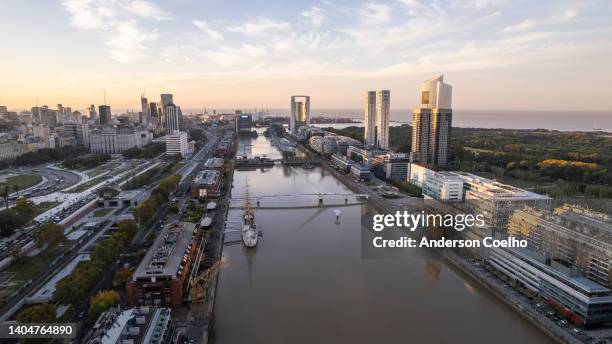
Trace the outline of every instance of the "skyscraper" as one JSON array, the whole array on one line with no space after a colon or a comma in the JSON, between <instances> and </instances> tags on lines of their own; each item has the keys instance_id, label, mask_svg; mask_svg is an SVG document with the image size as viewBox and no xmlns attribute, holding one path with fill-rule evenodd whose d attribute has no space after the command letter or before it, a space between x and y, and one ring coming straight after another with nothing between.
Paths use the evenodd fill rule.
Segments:
<instances>
[{"instance_id":1,"label":"skyscraper","mask_svg":"<svg viewBox=\"0 0 612 344\"><path fill-rule=\"evenodd\" d=\"M150 103L149 104L149 109L150 113L151 121L152 124L157 127L161 125L161 121L160 114L158 110L157 103L153 102L152 102Z\"/></svg>"},{"instance_id":2,"label":"skyscraper","mask_svg":"<svg viewBox=\"0 0 612 344\"><path fill-rule=\"evenodd\" d=\"M161 94L160 99L161 97L161 107L164 108L168 105L172 103L173 103L173 95L171 94Z\"/></svg>"},{"instance_id":3,"label":"skyscraper","mask_svg":"<svg viewBox=\"0 0 612 344\"><path fill-rule=\"evenodd\" d=\"M389 149L389 121L390 99L390 90L381 90L376 92L376 146L381 149Z\"/></svg>"},{"instance_id":4,"label":"skyscraper","mask_svg":"<svg viewBox=\"0 0 612 344\"><path fill-rule=\"evenodd\" d=\"M95 122L97 122L97 114L96 109L94 104L91 104L89 108L88 109L88 113L89 119Z\"/></svg>"},{"instance_id":5,"label":"skyscraper","mask_svg":"<svg viewBox=\"0 0 612 344\"><path fill-rule=\"evenodd\" d=\"M99 110L100 124L103 125L109 124L111 121L111 107L107 105L99 105Z\"/></svg>"},{"instance_id":6,"label":"skyscraper","mask_svg":"<svg viewBox=\"0 0 612 344\"><path fill-rule=\"evenodd\" d=\"M144 95L141 95L141 119L140 123L147 127L149 126L150 120L151 119L150 110L148 102L148 100Z\"/></svg>"},{"instance_id":7,"label":"skyscraper","mask_svg":"<svg viewBox=\"0 0 612 344\"><path fill-rule=\"evenodd\" d=\"M165 121L165 129L167 134L171 134L175 131L180 131L180 123L177 108L173 103L169 103L164 107Z\"/></svg>"},{"instance_id":8,"label":"skyscraper","mask_svg":"<svg viewBox=\"0 0 612 344\"><path fill-rule=\"evenodd\" d=\"M289 128L291 132L295 133L300 126L310 126L310 96L296 95L291 97L291 107L290 128Z\"/></svg>"},{"instance_id":9,"label":"skyscraper","mask_svg":"<svg viewBox=\"0 0 612 344\"><path fill-rule=\"evenodd\" d=\"M366 146L374 146L376 143L376 91L368 91L366 94L365 110L364 117L364 138Z\"/></svg>"},{"instance_id":10,"label":"skyscraper","mask_svg":"<svg viewBox=\"0 0 612 344\"><path fill-rule=\"evenodd\" d=\"M448 148L451 134L452 114L451 104L452 94L452 87L443 82L443 76L441 75L423 83L421 95L421 107L414 110L413 115L413 122L412 151L411 155L414 160L433 165L446 165L448 161Z\"/></svg>"}]
</instances>

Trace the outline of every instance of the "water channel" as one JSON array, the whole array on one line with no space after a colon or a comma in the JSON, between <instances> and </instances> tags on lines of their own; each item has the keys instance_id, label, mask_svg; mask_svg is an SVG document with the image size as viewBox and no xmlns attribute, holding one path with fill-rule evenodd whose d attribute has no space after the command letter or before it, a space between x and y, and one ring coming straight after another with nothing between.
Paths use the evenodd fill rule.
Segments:
<instances>
[{"instance_id":1,"label":"water channel","mask_svg":"<svg viewBox=\"0 0 612 344\"><path fill-rule=\"evenodd\" d=\"M553 343L548 337L474 282L449 268L433 254L417 249L409 249L404 259L361 259L360 215L365 205L341 207L340 221L336 221L334 208L276 209L262 209L255 212L257 225L264 233L256 249L245 249L242 244L224 246L223 263L220 273L215 311L215 327L214 342L218 344L257 343ZM232 197L243 197L247 181L251 196L318 193L351 193L343 184L322 168L306 170L299 167L277 167L235 172ZM256 139L240 140L239 154L262 155L277 159L281 154L261 135ZM262 205L310 205L318 202L315 196L280 197L262 198ZM233 208L229 213L230 220L239 221L243 210Z\"/></svg>"}]
</instances>

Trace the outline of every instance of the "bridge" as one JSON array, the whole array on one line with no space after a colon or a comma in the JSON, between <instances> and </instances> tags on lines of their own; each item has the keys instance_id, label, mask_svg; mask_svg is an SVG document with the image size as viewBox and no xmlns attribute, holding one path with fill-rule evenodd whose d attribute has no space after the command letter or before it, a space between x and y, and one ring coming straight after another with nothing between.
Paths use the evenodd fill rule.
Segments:
<instances>
[{"instance_id":1,"label":"bridge","mask_svg":"<svg viewBox=\"0 0 612 344\"><path fill-rule=\"evenodd\" d=\"M333 207L337 207L359 205L364 202L358 199L368 199L369 195L367 194L341 193L301 193L299 194L285 194L263 195L250 197L251 200L255 200L255 204L254 208L259 209L297 209L310 208ZM261 201L265 199L284 197L295 197L298 196L317 196L318 202L317 204L309 205L278 205L262 206ZM338 202L332 203L324 203L324 196L345 197L343 203ZM242 209L245 207L241 205L234 206L230 206L229 209ZM238 201L245 200L245 198L232 198L231 201ZM349 197L354 197L359 201L353 201L349 202Z\"/></svg>"}]
</instances>

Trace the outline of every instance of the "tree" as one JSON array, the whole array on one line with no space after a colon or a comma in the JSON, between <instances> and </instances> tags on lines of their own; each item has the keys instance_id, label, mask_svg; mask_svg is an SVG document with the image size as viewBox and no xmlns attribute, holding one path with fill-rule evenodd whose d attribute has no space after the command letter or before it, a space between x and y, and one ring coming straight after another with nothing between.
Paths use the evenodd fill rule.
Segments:
<instances>
[{"instance_id":1,"label":"tree","mask_svg":"<svg viewBox=\"0 0 612 344\"><path fill-rule=\"evenodd\" d=\"M139 229L138 225L135 221L131 220L122 220L118 225L118 231L126 234L127 236L130 240L135 236Z\"/></svg>"},{"instance_id":2,"label":"tree","mask_svg":"<svg viewBox=\"0 0 612 344\"><path fill-rule=\"evenodd\" d=\"M152 205L150 201L146 201L138 205L135 209L133 215L141 224L143 224L150 220L154 215L156 211L156 207Z\"/></svg>"},{"instance_id":3,"label":"tree","mask_svg":"<svg viewBox=\"0 0 612 344\"><path fill-rule=\"evenodd\" d=\"M34 204L30 201L24 197L18 197L15 202L15 206L14 208L15 210L18 214L29 218L29 217L33 215L34 211Z\"/></svg>"},{"instance_id":4,"label":"tree","mask_svg":"<svg viewBox=\"0 0 612 344\"><path fill-rule=\"evenodd\" d=\"M117 196L119 194L119 190L116 189L111 187L103 187L99 189L98 189L97 193L99 197L101 197L105 199L110 199Z\"/></svg>"},{"instance_id":5,"label":"tree","mask_svg":"<svg viewBox=\"0 0 612 344\"><path fill-rule=\"evenodd\" d=\"M52 223L47 223L40 225L37 231L34 235L34 240L36 244L39 248L46 246L51 249L56 247L67 240L64 232L64 228L60 225Z\"/></svg>"},{"instance_id":6,"label":"tree","mask_svg":"<svg viewBox=\"0 0 612 344\"><path fill-rule=\"evenodd\" d=\"M82 301L83 301L100 277L101 271L99 267L89 262L85 262L79 264L75 270L69 275L58 282L53 296L55 301L64 305L77 305Z\"/></svg>"},{"instance_id":7,"label":"tree","mask_svg":"<svg viewBox=\"0 0 612 344\"><path fill-rule=\"evenodd\" d=\"M119 237L115 236L116 237L111 236L111 237L103 241L96 246L91 253L91 261L98 266L103 267L109 266L115 262L123 251L125 246L123 241Z\"/></svg>"},{"instance_id":8,"label":"tree","mask_svg":"<svg viewBox=\"0 0 612 344\"><path fill-rule=\"evenodd\" d=\"M119 295L116 291L112 290L104 290L106 291L101 291L91 298L90 303L90 307L88 313L88 317L90 320L94 320L98 318L101 314L109 309L114 306L118 304L119 300Z\"/></svg>"},{"instance_id":9,"label":"tree","mask_svg":"<svg viewBox=\"0 0 612 344\"><path fill-rule=\"evenodd\" d=\"M56 314L56 310L54 305L47 303L29 306L22 311L16 316L16 320L20 323L52 323L57 321Z\"/></svg>"},{"instance_id":10,"label":"tree","mask_svg":"<svg viewBox=\"0 0 612 344\"><path fill-rule=\"evenodd\" d=\"M114 275L113 279L113 283L114 287L125 286L132 276L132 271L128 268L120 268Z\"/></svg>"}]
</instances>

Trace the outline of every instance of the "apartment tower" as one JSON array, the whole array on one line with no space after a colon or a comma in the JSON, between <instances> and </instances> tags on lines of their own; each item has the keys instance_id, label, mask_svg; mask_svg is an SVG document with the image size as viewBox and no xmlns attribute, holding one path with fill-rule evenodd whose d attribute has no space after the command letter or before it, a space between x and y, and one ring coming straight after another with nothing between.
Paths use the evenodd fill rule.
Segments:
<instances>
[{"instance_id":1,"label":"apartment tower","mask_svg":"<svg viewBox=\"0 0 612 344\"><path fill-rule=\"evenodd\" d=\"M366 94L365 110L364 119L364 139L366 146L374 146L376 143L376 91L368 91Z\"/></svg>"},{"instance_id":2,"label":"apartment tower","mask_svg":"<svg viewBox=\"0 0 612 344\"><path fill-rule=\"evenodd\" d=\"M413 160L432 165L446 165L448 161L448 150L451 134L452 112L451 104L452 94L452 87L443 82L443 75L423 82L421 97L421 107L414 110L412 124L413 128L411 156Z\"/></svg>"},{"instance_id":3,"label":"apartment tower","mask_svg":"<svg viewBox=\"0 0 612 344\"><path fill-rule=\"evenodd\" d=\"M296 95L291 97L291 107L290 128L289 128L291 132L295 133L300 126L310 126L310 96Z\"/></svg>"}]
</instances>

